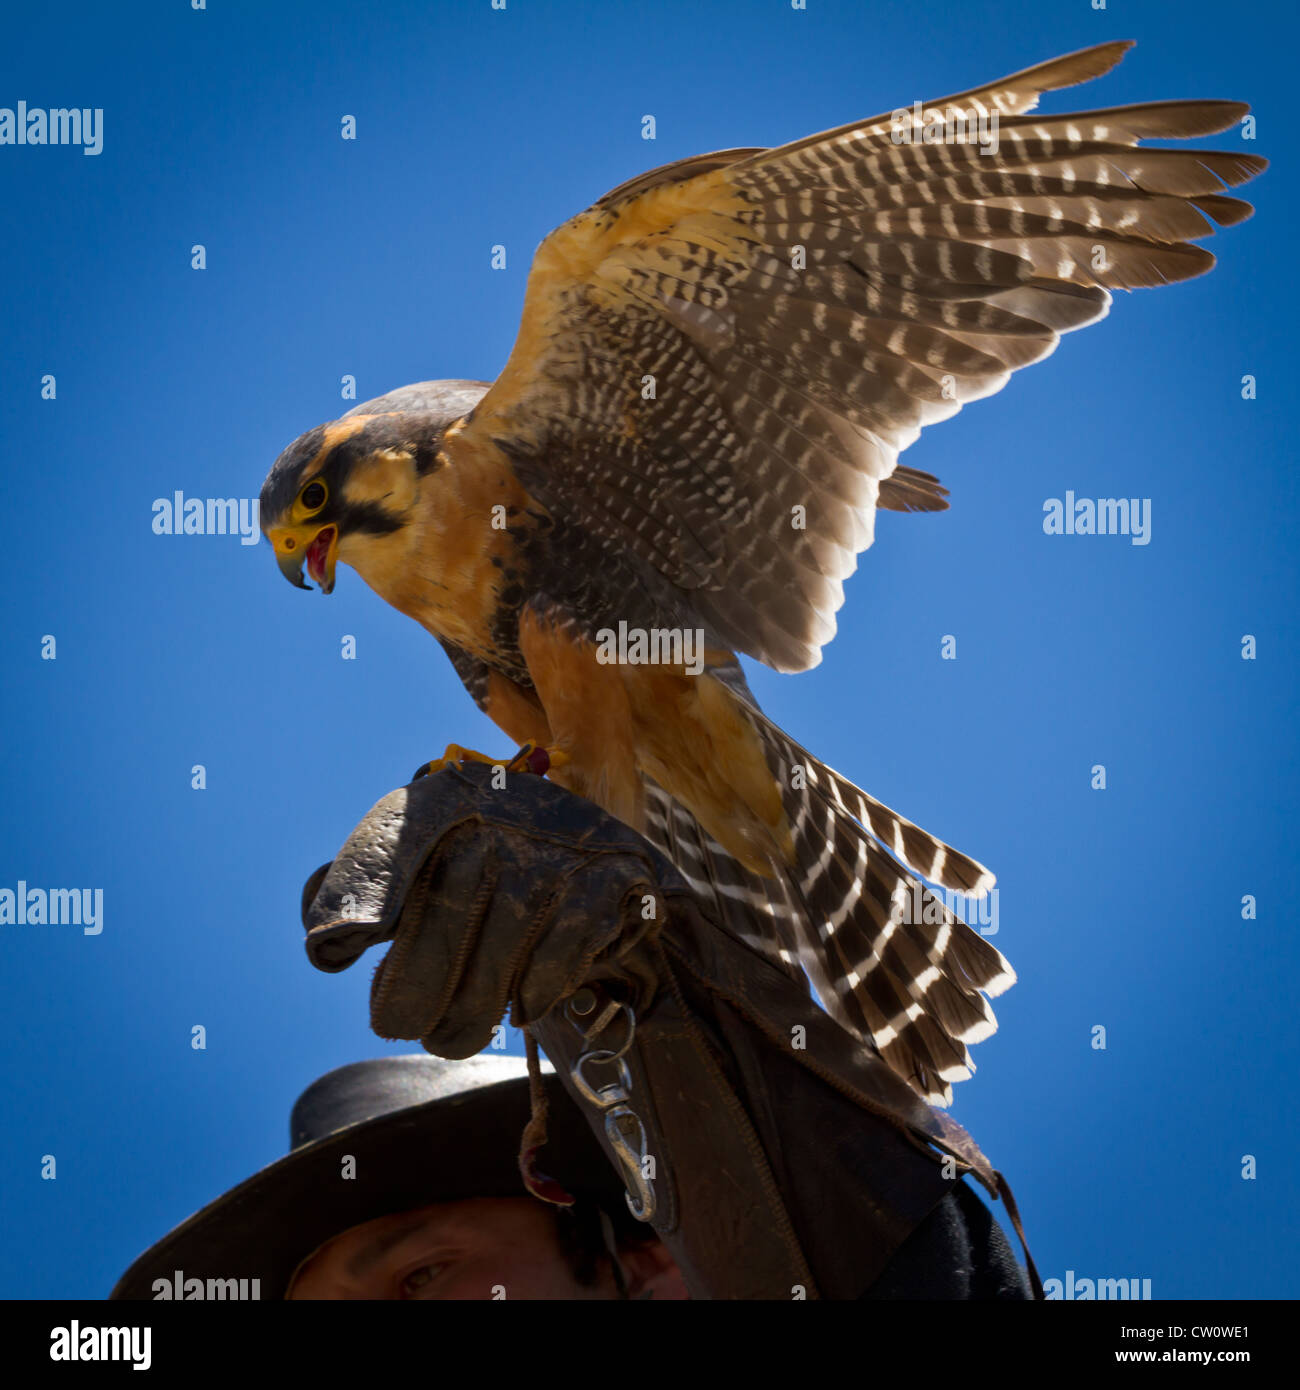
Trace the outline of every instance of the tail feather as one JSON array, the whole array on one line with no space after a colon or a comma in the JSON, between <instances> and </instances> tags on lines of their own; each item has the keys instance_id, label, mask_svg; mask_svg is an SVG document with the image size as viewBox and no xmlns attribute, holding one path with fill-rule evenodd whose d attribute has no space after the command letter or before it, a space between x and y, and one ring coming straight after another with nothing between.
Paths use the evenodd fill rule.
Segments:
<instances>
[{"instance_id":1,"label":"tail feather","mask_svg":"<svg viewBox=\"0 0 1300 1390\"><path fill-rule=\"evenodd\" d=\"M800 964L796 925L797 913L783 878L763 878L750 872L710 836L684 805L671 797L650 778L643 776L646 812L645 837L672 862L715 920L750 948L771 961L806 988L808 980Z\"/></svg>"},{"instance_id":2,"label":"tail feather","mask_svg":"<svg viewBox=\"0 0 1300 1390\"><path fill-rule=\"evenodd\" d=\"M989 892L995 878L985 867L897 814L811 755L747 701L773 773L779 783L794 845L794 862L781 870L798 904L793 920L794 949L825 1007L845 1028L874 1043L884 1060L931 1103L950 1104L952 1082L968 1077L974 1066L967 1046L993 1034L997 1022L985 996L1001 994L1016 978L1006 958L922 882L923 878L974 897Z\"/></svg>"},{"instance_id":3,"label":"tail feather","mask_svg":"<svg viewBox=\"0 0 1300 1390\"><path fill-rule=\"evenodd\" d=\"M1000 993L1016 979L1004 957L919 881L919 875L972 896L988 892L995 880L985 867L901 817L813 757L758 712L754 716L768 751L769 764L783 787L784 808L792 826L805 937L833 959L834 991L824 1002L831 1013L859 1033L867 1031L889 1065L933 1103L951 1103L951 1082L968 1077L973 1066L966 1044L990 1036L997 1023L982 993Z\"/></svg>"},{"instance_id":4,"label":"tail feather","mask_svg":"<svg viewBox=\"0 0 1300 1390\"><path fill-rule=\"evenodd\" d=\"M770 875L747 869L707 832L689 809L643 773L647 838L672 861L721 926L816 995L823 1007L845 1030L875 1050L895 1072L931 1104L951 1104L953 1083L967 1078L975 1068L968 1047L990 1036L998 1025L985 996L997 996L1015 982L1015 972L1000 953L921 880L976 897L990 891L995 878L984 866L897 814L809 753L762 714L737 667L712 670L733 692L758 734L769 771L779 787L792 853L787 862L773 845Z\"/></svg>"},{"instance_id":5,"label":"tail feather","mask_svg":"<svg viewBox=\"0 0 1300 1390\"><path fill-rule=\"evenodd\" d=\"M803 960L813 951L829 966L830 985L818 990L829 1012L848 1029L874 1042L885 1061L929 1101L946 1104L951 1100L950 1082L968 1077L973 1066L964 1042L967 1035L987 1034L995 1025L982 997L967 988L960 974L950 980L943 941L923 922L915 927L894 910L898 887L906 885L908 901L919 900L930 917L940 917L948 938L969 930L882 849L867 838L865 829L826 803L803 812L809 840L834 847L819 872L798 874L805 926ZM802 861L811 846L796 833L796 853Z\"/></svg>"},{"instance_id":6,"label":"tail feather","mask_svg":"<svg viewBox=\"0 0 1300 1390\"><path fill-rule=\"evenodd\" d=\"M802 769L801 778L813 798L834 806L838 819L857 821L916 874L943 887L981 898L995 884L995 876L983 865L940 840L876 800L810 754L757 711L752 711L769 748L777 753L781 766L773 768L788 789L795 790L795 768ZM801 796L787 796L787 814L798 816L805 801Z\"/></svg>"}]
</instances>

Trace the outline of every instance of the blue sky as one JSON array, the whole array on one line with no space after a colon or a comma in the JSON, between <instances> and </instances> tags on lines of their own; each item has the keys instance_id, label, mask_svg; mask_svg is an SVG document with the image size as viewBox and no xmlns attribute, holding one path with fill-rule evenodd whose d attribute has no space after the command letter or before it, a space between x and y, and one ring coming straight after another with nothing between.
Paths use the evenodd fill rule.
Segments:
<instances>
[{"instance_id":1,"label":"blue sky","mask_svg":"<svg viewBox=\"0 0 1300 1390\"><path fill-rule=\"evenodd\" d=\"M1048 98L1051 112L1189 95L1252 100L1272 170L1249 189L1257 218L1213 239L1220 267L1191 284L1120 296L1109 318L916 444L904 461L942 477L954 504L943 516L883 516L820 668L796 677L754 672L754 689L777 722L878 797L990 865L1000 877L998 945L1020 972L953 1110L1013 1183L1043 1276L1150 1277L1156 1297L1295 1296L1295 941L1287 895L1296 870L1296 594L1293 313L1295 182L1287 153L1296 21L1281 8L1150 2L1134 14L1004 0L997 7L752 3L417 5L170 3L11 11L0 59L0 105L102 107L104 151L0 146L0 366L5 506L1 886L101 887L104 930L4 925L1 1296L100 1297L144 1246L283 1150L292 1098L323 1070L387 1050L366 1028L369 969L328 977L307 967L297 915L299 887L370 805L449 741L500 747L433 642L344 570L330 600L284 585L265 544L152 533L156 497L255 497L270 461L300 431L343 412L339 379L354 374L361 399L416 379L495 376L512 346L531 251L547 231L641 169L714 148L774 143L976 84L1095 41L1136 37L1139 47L1100 84ZM1151 498L1152 542L1043 535L1043 502L1066 494Z\"/></svg>"}]
</instances>

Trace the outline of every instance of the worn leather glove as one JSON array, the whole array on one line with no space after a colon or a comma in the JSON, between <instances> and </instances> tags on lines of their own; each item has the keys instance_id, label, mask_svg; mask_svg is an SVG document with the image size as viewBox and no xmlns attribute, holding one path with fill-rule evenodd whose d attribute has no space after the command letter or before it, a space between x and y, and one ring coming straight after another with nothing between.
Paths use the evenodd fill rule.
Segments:
<instances>
[{"instance_id":1,"label":"worn leather glove","mask_svg":"<svg viewBox=\"0 0 1300 1390\"><path fill-rule=\"evenodd\" d=\"M529 773L513 774L498 788L489 767L462 763L418 780L379 801L336 857L308 880L302 902L308 954L318 969L341 971L375 943L394 942L371 987L372 1026L382 1037L416 1039L440 1057L464 1058L484 1049L508 1008L533 1050L539 1042L626 1185L629 1207L668 1244L694 1298L859 1297L881 1273L898 1247L966 1172L1006 1199L1019 1231L1009 1191L965 1130L921 1101L872 1051L849 1037L792 980L706 916L675 869L641 837L581 798ZM548 1201L567 1196L530 1168L544 1127L544 1108L524 1136L520 1167L526 1186Z\"/></svg>"},{"instance_id":2,"label":"worn leather glove","mask_svg":"<svg viewBox=\"0 0 1300 1390\"><path fill-rule=\"evenodd\" d=\"M357 827L334 862L317 871L303 890L308 956L320 970L347 969L367 947L392 939L392 949L376 971L371 996L371 1027L382 1038L420 1040L428 1052L448 1058L472 1057L491 1043L496 1026L513 1004L515 1026L533 1026L589 978L600 978L614 962L638 960L638 949L667 916L669 899L689 894L676 872L644 839L588 802L526 773L510 777L509 790L492 788L489 768L469 764L423 778L385 797ZM654 993L654 975L642 972L633 1007Z\"/></svg>"}]
</instances>

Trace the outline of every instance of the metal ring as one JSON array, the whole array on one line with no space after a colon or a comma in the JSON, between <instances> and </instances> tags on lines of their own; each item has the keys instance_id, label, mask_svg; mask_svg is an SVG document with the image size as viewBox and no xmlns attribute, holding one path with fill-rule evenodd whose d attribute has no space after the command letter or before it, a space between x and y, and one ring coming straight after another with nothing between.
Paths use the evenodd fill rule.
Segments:
<instances>
[{"instance_id":1,"label":"metal ring","mask_svg":"<svg viewBox=\"0 0 1300 1390\"><path fill-rule=\"evenodd\" d=\"M605 1048L579 1055L571 1068L570 1075L575 1086L588 1102L601 1110L628 1101L633 1084L629 1068L625 1060ZM618 1068L618 1079L597 1091L585 1076L583 1070L585 1064L593 1061L604 1066L616 1061Z\"/></svg>"},{"instance_id":2,"label":"metal ring","mask_svg":"<svg viewBox=\"0 0 1300 1390\"><path fill-rule=\"evenodd\" d=\"M622 1059L630 1049L635 1039L636 1022L635 1015L631 1007L626 1003L620 1003L619 1007L627 1017L627 1037L622 1046L610 1054L612 1060Z\"/></svg>"}]
</instances>

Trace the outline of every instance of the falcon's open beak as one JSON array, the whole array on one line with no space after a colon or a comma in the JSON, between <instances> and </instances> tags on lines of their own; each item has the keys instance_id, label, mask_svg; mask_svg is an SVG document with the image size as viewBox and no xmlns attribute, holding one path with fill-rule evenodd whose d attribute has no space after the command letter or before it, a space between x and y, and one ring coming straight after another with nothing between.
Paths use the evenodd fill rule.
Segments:
<instances>
[{"instance_id":1,"label":"falcon's open beak","mask_svg":"<svg viewBox=\"0 0 1300 1390\"><path fill-rule=\"evenodd\" d=\"M334 585L338 546L338 531L334 526L325 526L309 540L302 530L275 530L270 536L280 570L286 579L297 588L310 589L302 574L304 566L311 578L315 580L325 594L331 593Z\"/></svg>"}]
</instances>

